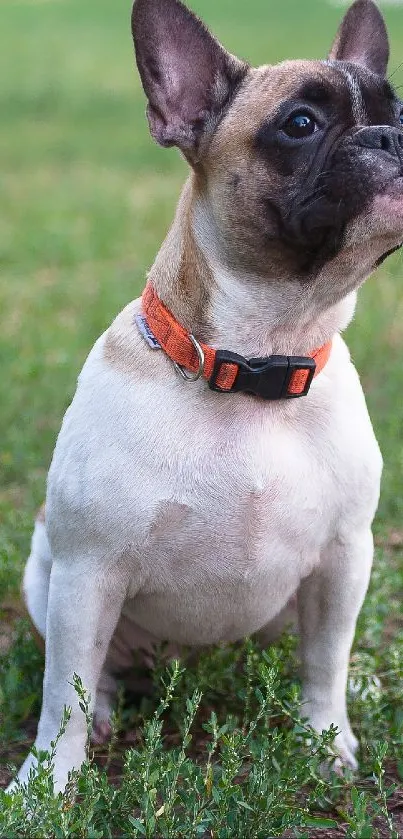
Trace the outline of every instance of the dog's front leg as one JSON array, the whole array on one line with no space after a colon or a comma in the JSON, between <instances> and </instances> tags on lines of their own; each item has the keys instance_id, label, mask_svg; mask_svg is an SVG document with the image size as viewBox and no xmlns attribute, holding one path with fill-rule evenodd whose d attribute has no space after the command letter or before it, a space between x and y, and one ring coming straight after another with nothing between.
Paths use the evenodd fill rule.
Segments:
<instances>
[{"instance_id":1,"label":"dog's front leg","mask_svg":"<svg viewBox=\"0 0 403 839\"><path fill-rule=\"evenodd\" d=\"M320 732L334 724L339 730L335 743L343 763L353 768L358 766L354 755L358 745L349 723L346 704L346 691L350 650L354 636L356 621L368 586L373 554L373 535L369 529L360 534L356 533L349 538L340 538L331 544L322 559L321 565L301 584L298 594L298 602L301 636L302 672L303 681L302 700L302 714L316 731Z\"/></svg>"},{"instance_id":2,"label":"dog's front leg","mask_svg":"<svg viewBox=\"0 0 403 839\"><path fill-rule=\"evenodd\" d=\"M56 792L64 788L71 770L80 767L84 759L87 734L85 715L79 708L77 695L71 683L76 672L91 697L90 706L92 712L98 682L111 638L119 618L126 593L126 581L117 573L107 575L104 570L94 569L93 564L81 562L69 564L55 561L53 565L51 575L47 617L45 674L44 679L43 705L35 745L37 749L48 750L59 730L64 706L71 707L71 716L65 732L57 746L54 770L54 787ZM30 754L20 771L19 777L22 782L26 782L31 767L35 766L35 759Z\"/></svg>"}]
</instances>

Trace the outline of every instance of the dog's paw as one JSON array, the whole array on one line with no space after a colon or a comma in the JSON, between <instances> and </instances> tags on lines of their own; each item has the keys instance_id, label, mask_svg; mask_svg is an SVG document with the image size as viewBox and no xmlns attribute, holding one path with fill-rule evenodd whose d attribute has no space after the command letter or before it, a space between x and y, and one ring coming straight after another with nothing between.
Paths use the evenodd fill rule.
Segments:
<instances>
[{"instance_id":1,"label":"dog's paw","mask_svg":"<svg viewBox=\"0 0 403 839\"><path fill-rule=\"evenodd\" d=\"M356 756L359 743L351 728L347 715L344 711L330 710L322 703L304 702L304 716L306 711L308 712L306 716L307 721L313 730L320 734L328 729L332 726L338 728L331 751L336 755L334 759L327 762L327 765L339 774L342 774L345 769L355 771L359 768Z\"/></svg>"},{"instance_id":2,"label":"dog's paw","mask_svg":"<svg viewBox=\"0 0 403 839\"><path fill-rule=\"evenodd\" d=\"M110 741L112 734L111 716L113 705L113 697L109 691L98 688L93 719L93 724L91 734L91 741L96 745L104 745Z\"/></svg>"},{"instance_id":3,"label":"dog's paw","mask_svg":"<svg viewBox=\"0 0 403 839\"><path fill-rule=\"evenodd\" d=\"M358 741L350 730L347 736L341 732L337 735L327 758L321 762L319 769L321 775L324 780L329 781L333 773L342 778L352 772L355 773L358 768L358 763L355 754L358 747Z\"/></svg>"},{"instance_id":4,"label":"dog's paw","mask_svg":"<svg viewBox=\"0 0 403 839\"><path fill-rule=\"evenodd\" d=\"M21 788L27 786L31 773L37 769L37 760L31 752L27 757L19 771L17 777L11 781L6 789L6 793L13 794L21 791Z\"/></svg>"},{"instance_id":5,"label":"dog's paw","mask_svg":"<svg viewBox=\"0 0 403 839\"><path fill-rule=\"evenodd\" d=\"M8 785L5 790L6 794L8 794L12 795L15 793L19 792L20 788L20 786L15 779Z\"/></svg>"},{"instance_id":6,"label":"dog's paw","mask_svg":"<svg viewBox=\"0 0 403 839\"><path fill-rule=\"evenodd\" d=\"M93 721L93 725L91 733L91 740L93 744L98 745L103 745L109 742L111 738L112 734L112 728L111 723L109 719L99 719L95 716Z\"/></svg>"},{"instance_id":7,"label":"dog's paw","mask_svg":"<svg viewBox=\"0 0 403 839\"><path fill-rule=\"evenodd\" d=\"M336 736L334 743L334 746L337 756L332 767L338 774L342 774L346 768L355 772L358 768L358 763L355 755L358 748L358 742L349 725L344 731L340 731Z\"/></svg>"}]
</instances>

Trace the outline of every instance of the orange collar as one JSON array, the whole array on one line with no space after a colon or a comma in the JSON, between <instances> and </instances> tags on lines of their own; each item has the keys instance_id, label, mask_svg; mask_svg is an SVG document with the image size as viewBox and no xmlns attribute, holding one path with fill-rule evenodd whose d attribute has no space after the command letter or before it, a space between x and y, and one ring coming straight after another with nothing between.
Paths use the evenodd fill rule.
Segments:
<instances>
[{"instance_id":1,"label":"orange collar","mask_svg":"<svg viewBox=\"0 0 403 839\"><path fill-rule=\"evenodd\" d=\"M290 356L271 356L264 358L247 359L230 351L216 350L200 341L200 343L178 323L173 315L159 298L150 282L148 282L142 296L142 314L136 318L140 330L151 346L162 349L175 364L182 376L189 381L194 381L202 375L207 381L211 389L224 393L237 392L241 391L253 394L267 400L272 400L302 396L308 393L312 380L322 371L330 357L332 345L331 341L310 353L308 357Z\"/></svg>"}]
</instances>

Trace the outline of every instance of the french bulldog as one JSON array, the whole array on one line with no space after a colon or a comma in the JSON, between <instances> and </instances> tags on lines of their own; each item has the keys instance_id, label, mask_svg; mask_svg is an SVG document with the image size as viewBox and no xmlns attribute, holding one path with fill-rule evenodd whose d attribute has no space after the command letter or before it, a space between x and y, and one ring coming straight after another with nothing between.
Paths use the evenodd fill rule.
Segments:
<instances>
[{"instance_id":1,"label":"french bulldog","mask_svg":"<svg viewBox=\"0 0 403 839\"><path fill-rule=\"evenodd\" d=\"M38 517L24 579L25 600L35 628L47 640L43 703L35 746L46 750L57 734L64 706L71 706L71 718L57 747L54 771L55 790L63 790L71 770L79 768L85 758L86 724L71 683L76 672L91 695L95 737L107 737L117 673L129 673L135 649L150 657L158 641L193 647L236 641L257 632L267 640L296 598L301 642L302 714L316 732L337 725L336 745L341 763L356 769L357 742L347 715L346 690L350 649L370 575L373 552L371 526L378 502L382 463L357 373L340 333L353 317L357 289L383 259L403 243L403 107L386 77L389 49L385 23L373 0L358 0L347 11L327 60L296 60L256 68L228 53L180 0L136 0L131 18L137 64L145 92L150 132L159 145L178 147L191 168L172 225L150 271L144 296L130 303L95 344L81 372L75 397L65 416L49 472L45 515ZM18 777L25 783L36 759L30 754Z\"/></svg>"}]
</instances>

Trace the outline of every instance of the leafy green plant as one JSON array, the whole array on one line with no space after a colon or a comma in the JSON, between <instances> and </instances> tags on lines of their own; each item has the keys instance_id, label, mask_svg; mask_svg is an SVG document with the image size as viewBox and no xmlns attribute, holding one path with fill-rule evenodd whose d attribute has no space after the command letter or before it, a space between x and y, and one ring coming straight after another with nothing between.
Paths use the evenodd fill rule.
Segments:
<instances>
[{"instance_id":1,"label":"leafy green plant","mask_svg":"<svg viewBox=\"0 0 403 839\"><path fill-rule=\"evenodd\" d=\"M224 717L205 703L201 691L196 687L189 695L184 689L192 681L189 673L177 660L162 673L155 709L140 727L139 745L125 753L118 787L97 765L88 741L87 759L81 771L72 773L66 792L52 797L51 773L57 741L62 735L70 715L67 709L51 753L38 753L38 772L32 772L26 788L20 787L13 797L0 792L0 834L11 837L68 836L82 836L197 837L212 835L218 839L248 835L253 839L283 835L286 830L293 830L295 836L308 837L314 828L334 829L341 815L346 821L350 837L370 835L374 817L383 817L389 828L391 837L398 836L388 809L388 800L395 790L385 784L385 747L377 744L372 755L374 784L360 789L359 783L322 768L331 765L336 728L317 736L300 718L296 685L281 679L285 651L291 647L286 638L282 647L261 651L250 641L236 651L238 666L236 689L240 696L248 696L242 715L228 714ZM89 699L79 677L74 676L78 704L86 717L89 736L91 725ZM178 706L184 708L179 729L173 725L178 716Z\"/></svg>"}]
</instances>

